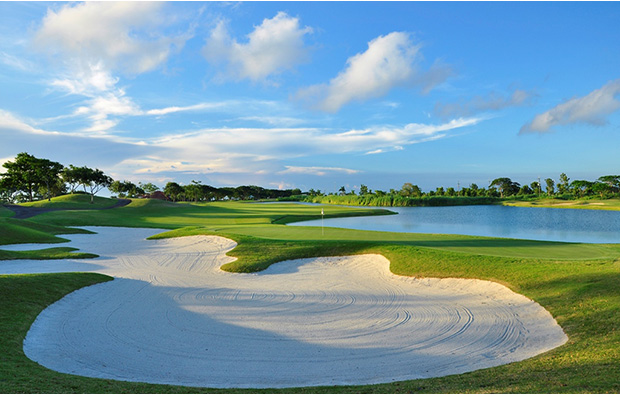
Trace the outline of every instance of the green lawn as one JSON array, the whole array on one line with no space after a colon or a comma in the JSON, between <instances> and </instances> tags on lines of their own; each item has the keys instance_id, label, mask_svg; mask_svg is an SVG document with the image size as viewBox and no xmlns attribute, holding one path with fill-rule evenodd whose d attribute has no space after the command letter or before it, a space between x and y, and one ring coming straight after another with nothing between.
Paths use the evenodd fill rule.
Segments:
<instances>
[{"instance_id":1,"label":"green lawn","mask_svg":"<svg viewBox=\"0 0 620 395\"><path fill-rule=\"evenodd\" d=\"M608 199L590 199L570 200L566 200L545 198L531 201L506 201L502 203L502 205L524 207L537 207L560 208L583 209L606 210L620 210L620 199L616 198Z\"/></svg>"},{"instance_id":2,"label":"green lawn","mask_svg":"<svg viewBox=\"0 0 620 395\"><path fill-rule=\"evenodd\" d=\"M118 202L117 200L94 196L93 203L91 203L91 196L87 194L81 194L71 194L53 198L51 201L45 200L23 203L20 205L27 207L49 208L62 209L89 209L106 208L114 206Z\"/></svg>"},{"instance_id":3,"label":"green lawn","mask_svg":"<svg viewBox=\"0 0 620 395\"><path fill-rule=\"evenodd\" d=\"M223 235L240 243L230 254L239 258L224 268L233 271L259 271L275 262L293 258L364 253L381 253L389 259L393 273L416 276L480 278L499 282L535 300L549 310L569 336L569 342L561 347L525 361L464 374L425 380L414 380L380 385L325 387L256 391L242 390L238 392L299 393L395 393L399 392L456 393L470 392L533 393L620 393L620 289L620 246L541 242L462 236L367 232L328 228L322 236L320 229L308 227L287 227L273 222L286 222L293 218L320 218L320 208L310 206L283 204L251 204L235 202L202 204L178 204L139 200L126 207L107 210L51 212L25 220L14 220L0 212L0 244L6 244L7 227L23 229L17 239L26 243L52 237L67 226L94 225L159 227L172 230L156 237L208 234ZM110 279L96 274L44 274L25 276L0 276L1 350L7 350L0 355L0 392L73 393L137 393L236 392L232 390L214 391L207 389L129 383L72 376L50 371L27 359L23 354L21 342L32 322L43 308L67 293L90 283ZM327 207L325 215L359 215L362 209Z\"/></svg>"}]
</instances>

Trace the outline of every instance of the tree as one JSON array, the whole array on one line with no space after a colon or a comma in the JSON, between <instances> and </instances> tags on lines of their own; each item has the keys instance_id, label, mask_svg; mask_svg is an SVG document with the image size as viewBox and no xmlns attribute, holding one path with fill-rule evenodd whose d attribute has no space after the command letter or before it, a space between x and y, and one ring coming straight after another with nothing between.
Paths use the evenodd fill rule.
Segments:
<instances>
[{"instance_id":1,"label":"tree","mask_svg":"<svg viewBox=\"0 0 620 395\"><path fill-rule=\"evenodd\" d=\"M574 180L570 185L571 189L579 196L577 197L582 197L591 193L592 191L593 182L585 180Z\"/></svg>"},{"instance_id":2,"label":"tree","mask_svg":"<svg viewBox=\"0 0 620 395\"><path fill-rule=\"evenodd\" d=\"M159 190L159 187L151 183L145 183L139 182L139 186L148 194L151 194Z\"/></svg>"},{"instance_id":3,"label":"tree","mask_svg":"<svg viewBox=\"0 0 620 395\"><path fill-rule=\"evenodd\" d=\"M86 177L86 173L88 168L84 167L77 167L71 164L69 167L65 167L61 172L61 176L63 180L69 187L71 193L75 193L75 191L81 184L81 180Z\"/></svg>"},{"instance_id":4,"label":"tree","mask_svg":"<svg viewBox=\"0 0 620 395\"><path fill-rule=\"evenodd\" d=\"M2 175L3 179L3 184L5 188L14 189L16 192L21 191L27 194L29 201L33 201L35 193L42 187L46 188L48 199L51 198L51 186L57 183L60 173L63 168L62 164L45 159L38 158L24 152L17 155L14 162L7 161L2 165L8 170Z\"/></svg>"},{"instance_id":5,"label":"tree","mask_svg":"<svg viewBox=\"0 0 620 395\"><path fill-rule=\"evenodd\" d=\"M416 185L409 183L404 183L399 193L401 196L408 197L417 197L421 196L421 189Z\"/></svg>"},{"instance_id":6,"label":"tree","mask_svg":"<svg viewBox=\"0 0 620 395\"><path fill-rule=\"evenodd\" d=\"M545 178L546 187L546 191L548 195L553 195L555 191L554 190L555 183L553 179L549 178L547 178L546 180Z\"/></svg>"},{"instance_id":7,"label":"tree","mask_svg":"<svg viewBox=\"0 0 620 395\"><path fill-rule=\"evenodd\" d=\"M502 198L506 196L510 196L518 193L520 189L520 184L512 181L511 179L506 177L501 177L503 178L498 178L492 181L489 187L497 187L500 193L500 197Z\"/></svg>"},{"instance_id":8,"label":"tree","mask_svg":"<svg viewBox=\"0 0 620 395\"><path fill-rule=\"evenodd\" d=\"M106 175L102 171L98 169L94 169L86 168L87 169L80 180L80 184L84 187L84 191L87 192L87 188L89 189L91 197L90 204L94 203L94 198L95 194L105 187L109 187L113 181L112 178Z\"/></svg>"},{"instance_id":9,"label":"tree","mask_svg":"<svg viewBox=\"0 0 620 395\"><path fill-rule=\"evenodd\" d=\"M359 194L362 195L370 194L371 192L367 186L361 183L360 190Z\"/></svg>"},{"instance_id":10,"label":"tree","mask_svg":"<svg viewBox=\"0 0 620 395\"><path fill-rule=\"evenodd\" d=\"M199 202L197 201L201 199L201 181L198 181L192 180L191 184L184 186L184 190L186 198L190 200L194 200L194 202Z\"/></svg>"},{"instance_id":11,"label":"tree","mask_svg":"<svg viewBox=\"0 0 620 395\"><path fill-rule=\"evenodd\" d=\"M342 195L346 195L346 190L344 186L341 186L339 190L339 194Z\"/></svg>"},{"instance_id":12,"label":"tree","mask_svg":"<svg viewBox=\"0 0 620 395\"><path fill-rule=\"evenodd\" d=\"M558 191L561 194L568 193L569 191L570 186L569 182L570 178L564 173L560 173L559 181L557 185Z\"/></svg>"},{"instance_id":13,"label":"tree","mask_svg":"<svg viewBox=\"0 0 620 395\"><path fill-rule=\"evenodd\" d=\"M533 193L533 191L531 187L527 185L523 185L520 189L518 193L521 195L529 195Z\"/></svg>"},{"instance_id":14,"label":"tree","mask_svg":"<svg viewBox=\"0 0 620 395\"><path fill-rule=\"evenodd\" d=\"M184 191L183 187L181 187L178 183L174 182L168 182L164 188L164 193L175 202L181 199Z\"/></svg>"},{"instance_id":15,"label":"tree","mask_svg":"<svg viewBox=\"0 0 620 395\"><path fill-rule=\"evenodd\" d=\"M598 182L607 184L611 189L611 192L616 193L620 190L620 176L618 175L608 175L606 176L602 176L597 179Z\"/></svg>"},{"instance_id":16,"label":"tree","mask_svg":"<svg viewBox=\"0 0 620 395\"><path fill-rule=\"evenodd\" d=\"M604 182L594 182L591 188L592 192L596 193L597 194L602 198L606 195L610 195L614 193L614 188L608 184Z\"/></svg>"},{"instance_id":17,"label":"tree","mask_svg":"<svg viewBox=\"0 0 620 395\"><path fill-rule=\"evenodd\" d=\"M124 197L126 196L132 198L144 194L144 190L137 186L133 183L129 181L116 181L112 181L108 187L109 190L113 192L118 194L118 197Z\"/></svg>"}]
</instances>

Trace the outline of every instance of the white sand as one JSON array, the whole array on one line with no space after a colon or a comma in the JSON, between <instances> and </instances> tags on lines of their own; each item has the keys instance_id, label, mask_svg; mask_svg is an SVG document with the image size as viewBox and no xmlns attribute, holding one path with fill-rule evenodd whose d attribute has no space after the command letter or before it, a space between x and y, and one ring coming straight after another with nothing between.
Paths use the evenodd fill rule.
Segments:
<instances>
[{"instance_id":1,"label":"white sand","mask_svg":"<svg viewBox=\"0 0 620 395\"><path fill-rule=\"evenodd\" d=\"M24 343L25 355L48 368L65 373L122 380L210 387L279 387L376 383L456 374L526 359L566 343L567 337L548 312L538 304L498 284L486 281L454 279L418 279L396 276L389 272L389 261L378 255L309 259L281 262L258 274L233 274L220 271L219 266L233 259L224 255L236 244L225 238L200 236L156 241L143 240L158 230L111 228L89 228L99 235L70 235L70 245L103 256L93 260L0 262L0 272L43 271L89 270L114 275L117 280L76 291L43 311L30 330Z\"/></svg>"}]
</instances>

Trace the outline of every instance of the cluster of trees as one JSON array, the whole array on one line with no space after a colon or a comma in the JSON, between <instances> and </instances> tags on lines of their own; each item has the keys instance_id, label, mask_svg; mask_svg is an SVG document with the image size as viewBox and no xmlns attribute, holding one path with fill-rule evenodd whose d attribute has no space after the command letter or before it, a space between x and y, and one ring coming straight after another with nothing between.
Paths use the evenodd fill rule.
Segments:
<instances>
[{"instance_id":1,"label":"cluster of trees","mask_svg":"<svg viewBox=\"0 0 620 395\"><path fill-rule=\"evenodd\" d=\"M168 182L163 189L163 192L166 197L174 202L181 201L188 201L199 202L219 200L248 200L271 199L285 198L295 195L300 195L301 191L297 189L280 190L276 189L266 189L259 186L249 185L251 186L225 187L219 188L204 184L200 181L193 181L187 185L181 185L175 182ZM129 181L113 181L108 188L111 192L115 193L120 197L127 197L131 198L142 197L147 197L158 191L162 191L159 187L151 183L139 183L137 185Z\"/></svg>"},{"instance_id":2,"label":"cluster of trees","mask_svg":"<svg viewBox=\"0 0 620 395\"><path fill-rule=\"evenodd\" d=\"M189 184L184 186L174 182L168 182L164 188L163 192L173 201L192 201L197 202L201 201L224 200L248 200L271 199L287 198L293 195L300 195L302 190L296 189L281 190L277 189L266 189L255 185L234 187L226 187L218 188L203 184L199 181L193 181Z\"/></svg>"},{"instance_id":3,"label":"cluster of trees","mask_svg":"<svg viewBox=\"0 0 620 395\"><path fill-rule=\"evenodd\" d=\"M79 167L72 165L66 167L59 163L33 156L27 153L19 153L13 162L9 161L1 165L6 169L4 173L0 174L0 201L12 203L39 200L76 192L82 188L84 193L90 194L92 203L96 194L104 188L122 198L126 197L133 198L148 197L161 189L152 183L140 183L136 184L130 181L114 180L98 169L92 169L85 166ZM170 200L179 201L248 200L285 198L302 193L299 189L280 190L276 189L267 189L257 186L246 186L218 188L203 184L199 181L193 181L187 185L181 185L175 182L168 182L164 188L163 192Z\"/></svg>"},{"instance_id":4,"label":"cluster of trees","mask_svg":"<svg viewBox=\"0 0 620 395\"><path fill-rule=\"evenodd\" d=\"M112 179L100 170L86 167L77 167L72 165L66 167L59 163L46 159L38 158L27 153L19 153L13 162L9 161L1 165L6 169L4 173L0 175L0 200L13 203L18 202L39 200L45 198L50 199L55 196L63 195L69 192L73 193L82 186L84 193L91 194L91 204L94 200L94 195L102 189L110 185Z\"/></svg>"},{"instance_id":5,"label":"cluster of trees","mask_svg":"<svg viewBox=\"0 0 620 395\"><path fill-rule=\"evenodd\" d=\"M580 180L571 180L566 174L562 172L557 183L551 178L544 179L544 184L538 181L534 181L529 184L521 185L507 177L498 178L491 181L487 188L481 187L474 183L468 186L456 189L452 187L439 187L424 193L419 186L411 183L405 183L399 190L391 189L387 192L380 190L372 191L362 183L358 194L355 190L348 191L343 185L336 193L325 194L318 190L310 189L307 194L311 197L328 196L363 196L416 198L429 197L486 197L493 198L524 197L528 198L537 197L559 197L567 199L594 196L603 198L616 196L620 195L620 175L608 175L599 177L596 181Z\"/></svg>"}]
</instances>

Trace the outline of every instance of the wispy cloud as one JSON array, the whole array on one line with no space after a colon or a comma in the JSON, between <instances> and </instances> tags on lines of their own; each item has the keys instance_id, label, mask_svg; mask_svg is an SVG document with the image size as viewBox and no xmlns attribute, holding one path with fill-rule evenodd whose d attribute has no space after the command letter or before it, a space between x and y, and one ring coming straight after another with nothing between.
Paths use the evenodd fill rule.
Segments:
<instances>
[{"instance_id":1,"label":"wispy cloud","mask_svg":"<svg viewBox=\"0 0 620 395\"><path fill-rule=\"evenodd\" d=\"M435 107L435 113L444 118L459 116L461 117L470 116L488 111L498 111L510 107L525 105L536 95L532 92L519 89L515 89L510 95L501 95L493 92L485 96L476 96L468 101L464 102L443 104L438 102Z\"/></svg>"},{"instance_id":2,"label":"wispy cloud","mask_svg":"<svg viewBox=\"0 0 620 395\"><path fill-rule=\"evenodd\" d=\"M10 112L0 109L0 130L3 130L17 132L22 132L36 134L58 134L58 132L49 132L42 129L37 128L33 127L30 123L17 117Z\"/></svg>"},{"instance_id":3,"label":"wispy cloud","mask_svg":"<svg viewBox=\"0 0 620 395\"><path fill-rule=\"evenodd\" d=\"M620 102L617 98L620 94L620 79L606 83L603 87L590 92L587 96L573 98L541 114L535 116L533 120L526 124L521 128L520 133L540 133L549 132L551 128L561 125L568 125L578 123L584 123L594 125L604 125L607 121L607 117L611 114L620 109Z\"/></svg>"},{"instance_id":4,"label":"wispy cloud","mask_svg":"<svg viewBox=\"0 0 620 395\"><path fill-rule=\"evenodd\" d=\"M289 166L285 166L285 170L278 172L278 174L301 174L322 176L335 173L354 174L360 173L360 171L352 169L335 167L311 167Z\"/></svg>"},{"instance_id":5,"label":"wispy cloud","mask_svg":"<svg viewBox=\"0 0 620 395\"><path fill-rule=\"evenodd\" d=\"M12 55L7 53L3 51L0 51L0 63L4 64L14 69L22 71L30 72L34 72L36 68L34 64L29 60Z\"/></svg>"},{"instance_id":6,"label":"wispy cloud","mask_svg":"<svg viewBox=\"0 0 620 395\"><path fill-rule=\"evenodd\" d=\"M100 168L104 166L110 169L125 159L140 156L153 149L130 141L123 141L119 138L86 136L63 132L46 130L32 126L33 121L20 118L5 110L0 110L0 134L2 142L0 146L0 157L14 157L17 153L26 151L34 155L60 161L65 164L87 165Z\"/></svg>"},{"instance_id":7,"label":"wispy cloud","mask_svg":"<svg viewBox=\"0 0 620 395\"><path fill-rule=\"evenodd\" d=\"M228 103L222 102L208 103L210 102L204 102L193 105L185 106L172 106L164 108L157 109L153 109L142 112L142 114L147 115L159 116L166 115L174 113L183 112L199 111L206 110L216 109L224 107L228 105Z\"/></svg>"},{"instance_id":8,"label":"wispy cloud","mask_svg":"<svg viewBox=\"0 0 620 395\"><path fill-rule=\"evenodd\" d=\"M237 80L248 79L255 82L264 81L271 76L293 68L308 59L308 50L305 46L303 39L305 35L312 33L312 28L300 26L299 19L290 16L283 12L278 12L276 16L270 19L264 19L261 25L255 27L254 31L247 35L247 43L241 43L232 37L227 29L226 22L220 21L207 39L202 53L208 61L217 65L222 64L227 68L223 76Z\"/></svg>"},{"instance_id":9,"label":"wispy cloud","mask_svg":"<svg viewBox=\"0 0 620 395\"><path fill-rule=\"evenodd\" d=\"M395 87L421 85L426 92L449 76L449 68L437 65L433 73L429 71L425 79L423 73L417 72L416 65L420 59L420 45L414 43L409 33L403 32L394 32L383 36L379 36L368 43L367 51L354 55L348 59L346 68L326 84L316 85L301 89L296 93L296 98L307 102L321 110L334 113L347 104L353 101L362 101L372 98L381 97Z\"/></svg>"}]
</instances>

